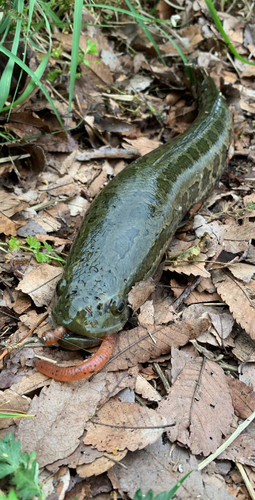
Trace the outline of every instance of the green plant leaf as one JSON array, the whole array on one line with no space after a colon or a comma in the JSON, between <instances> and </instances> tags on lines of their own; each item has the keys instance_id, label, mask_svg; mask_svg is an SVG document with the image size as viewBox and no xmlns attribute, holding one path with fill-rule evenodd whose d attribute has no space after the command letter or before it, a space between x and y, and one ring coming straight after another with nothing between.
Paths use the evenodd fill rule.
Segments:
<instances>
[{"instance_id":1,"label":"green plant leaf","mask_svg":"<svg viewBox=\"0 0 255 500\"><path fill-rule=\"evenodd\" d=\"M19 500L14 490L12 488L7 496L3 493L0 490L0 500Z\"/></svg>"},{"instance_id":2,"label":"green plant leaf","mask_svg":"<svg viewBox=\"0 0 255 500\"><path fill-rule=\"evenodd\" d=\"M48 255L41 252L34 252L35 257L38 263L42 263L42 262L51 264L51 259Z\"/></svg>"},{"instance_id":3,"label":"green plant leaf","mask_svg":"<svg viewBox=\"0 0 255 500\"><path fill-rule=\"evenodd\" d=\"M22 462L23 462L15 472L13 477L10 482L16 486L17 491L18 495L21 500L28 500L36 496L41 496L42 491L41 487L38 482L39 466L35 459L37 455L33 451L30 456L26 451L22 456Z\"/></svg>"},{"instance_id":4,"label":"green plant leaf","mask_svg":"<svg viewBox=\"0 0 255 500\"><path fill-rule=\"evenodd\" d=\"M35 236L28 236L26 239L26 241L30 247L31 249L35 249L36 251L40 251L39 250L41 246L41 244Z\"/></svg>"},{"instance_id":5,"label":"green plant leaf","mask_svg":"<svg viewBox=\"0 0 255 500\"><path fill-rule=\"evenodd\" d=\"M14 249L18 249L20 246L20 241L18 240L13 236L11 236L11 237L8 243L9 243L9 247L11 250Z\"/></svg>"},{"instance_id":6,"label":"green plant leaf","mask_svg":"<svg viewBox=\"0 0 255 500\"><path fill-rule=\"evenodd\" d=\"M97 54L98 52L96 46L96 42L91 42L88 38L87 40L87 44L86 42L87 48L87 49L86 53L93 54Z\"/></svg>"},{"instance_id":7,"label":"green plant leaf","mask_svg":"<svg viewBox=\"0 0 255 500\"><path fill-rule=\"evenodd\" d=\"M20 441L15 441L12 433L5 435L3 440L0 440L0 479L15 472L19 465L20 459Z\"/></svg>"},{"instance_id":8,"label":"green plant leaf","mask_svg":"<svg viewBox=\"0 0 255 500\"><path fill-rule=\"evenodd\" d=\"M1 479L8 476L9 484L13 484L16 488L16 490L19 500L29 500L36 496L41 500L44 500L45 496L42 487L38 482L39 466L36 460L36 454L34 451L29 455L27 452L21 453L20 448L20 441L15 441L12 433L4 435L4 439L0 440L0 477ZM13 493L10 498L8 495L8 500L16 500L16 499ZM4 496L2 500L6 500Z\"/></svg>"},{"instance_id":9,"label":"green plant leaf","mask_svg":"<svg viewBox=\"0 0 255 500\"><path fill-rule=\"evenodd\" d=\"M52 246L45 241L43 241L43 244L45 248L46 248L48 252L52 252L54 251Z\"/></svg>"}]
</instances>

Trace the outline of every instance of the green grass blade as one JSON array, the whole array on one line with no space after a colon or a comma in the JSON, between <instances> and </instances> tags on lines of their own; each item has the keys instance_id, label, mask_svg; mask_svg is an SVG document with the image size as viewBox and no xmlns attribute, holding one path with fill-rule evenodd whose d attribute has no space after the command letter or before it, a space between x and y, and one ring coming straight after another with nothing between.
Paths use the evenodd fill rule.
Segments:
<instances>
[{"instance_id":1,"label":"green grass blade","mask_svg":"<svg viewBox=\"0 0 255 500\"><path fill-rule=\"evenodd\" d=\"M159 56L163 64L166 66L166 64L154 39L152 35L145 24L144 25L144 21L140 19L138 19L138 22L143 30L145 34L149 40L152 44L155 50ZM130 0L125 0L126 3L132 13L132 14L136 14L136 11L133 6L129 1Z\"/></svg>"},{"instance_id":2,"label":"green grass blade","mask_svg":"<svg viewBox=\"0 0 255 500\"><path fill-rule=\"evenodd\" d=\"M8 33L11 23L11 21L10 16L5 14L2 18L0 22L0 34L7 30Z\"/></svg>"},{"instance_id":3,"label":"green grass blade","mask_svg":"<svg viewBox=\"0 0 255 500\"><path fill-rule=\"evenodd\" d=\"M188 473L181 478L167 494L165 500L169 500L172 499L176 492L186 479L191 473L193 471L189 471ZM158 497L155 497L155 500L161 500L156 498Z\"/></svg>"},{"instance_id":4,"label":"green grass blade","mask_svg":"<svg viewBox=\"0 0 255 500\"><path fill-rule=\"evenodd\" d=\"M187 59L185 55L179 47L172 38L172 37L165 32L161 27L157 25L158 29L162 32L165 37L169 39L169 40L178 52L185 66L185 68L192 84L194 84L194 80L192 72L190 68L189 69L189 64Z\"/></svg>"},{"instance_id":5,"label":"green grass blade","mask_svg":"<svg viewBox=\"0 0 255 500\"><path fill-rule=\"evenodd\" d=\"M34 417L35 415L24 414L16 413L8 412L10 413L0 412L0 418L6 418L23 417Z\"/></svg>"},{"instance_id":6,"label":"green grass blade","mask_svg":"<svg viewBox=\"0 0 255 500\"><path fill-rule=\"evenodd\" d=\"M71 109L72 99L75 81L76 75L78 57L81 26L83 4L83 0L75 0L74 17L73 39L72 42L71 64L70 73L70 82L69 105L68 110L70 114Z\"/></svg>"},{"instance_id":7,"label":"green grass blade","mask_svg":"<svg viewBox=\"0 0 255 500\"><path fill-rule=\"evenodd\" d=\"M50 96L44 86L40 80L37 75L37 70L34 74L27 65L16 56L13 55L9 50L4 47L0 47L0 52L2 52L10 58L11 58L25 71L30 75L33 81L29 83L34 87L36 84L41 90L44 94L48 101L51 105L54 111L63 130L65 130L63 123L53 102ZM18 104L23 101L26 96L22 97L27 93L27 88L22 95L22 96L16 100L14 104ZM2 111L7 111L10 107L10 106L6 106ZM41 64L44 62L45 66L46 66L44 59Z\"/></svg>"},{"instance_id":8,"label":"green grass blade","mask_svg":"<svg viewBox=\"0 0 255 500\"><path fill-rule=\"evenodd\" d=\"M0 110L2 109L9 95L10 91L11 84L14 66L14 61L10 57L5 67L0 80ZM12 54L16 56L20 41L21 25L21 16L16 22L16 27L13 41L12 46L12 51L11 49ZM23 0L19 0L17 7L18 14L22 15L23 9Z\"/></svg>"},{"instance_id":9,"label":"green grass blade","mask_svg":"<svg viewBox=\"0 0 255 500\"><path fill-rule=\"evenodd\" d=\"M143 16L139 14L135 11L134 13L130 11L116 7L112 6L109 6L101 4L84 4L84 7L97 8L107 9L122 13L132 17L138 20L140 19L141 20L146 22L150 21L151 22L159 21L161 20L153 19Z\"/></svg>"},{"instance_id":10,"label":"green grass blade","mask_svg":"<svg viewBox=\"0 0 255 500\"><path fill-rule=\"evenodd\" d=\"M45 2L41 2L41 6L46 14L47 18L49 18L49 17L53 20L56 25L62 29L64 29L66 23L62 23L60 19L57 15L50 7L50 3L48 3L44 1Z\"/></svg>"},{"instance_id":11,"label":"green grass blade","mask_svg":"<svg viewBox=\"0 0 255 500\"><path fill-rule=\"evenodd\" d=\"M205 0L206 4L215 24L219 32L224 40L228 46L229 50L241 61L250 65L251 65L255 66L255 64L250 61L245 59L241 56L238 53L231 43L225 31L224 30L213 4L211 0Z\"/></svg>"}]
</instances>

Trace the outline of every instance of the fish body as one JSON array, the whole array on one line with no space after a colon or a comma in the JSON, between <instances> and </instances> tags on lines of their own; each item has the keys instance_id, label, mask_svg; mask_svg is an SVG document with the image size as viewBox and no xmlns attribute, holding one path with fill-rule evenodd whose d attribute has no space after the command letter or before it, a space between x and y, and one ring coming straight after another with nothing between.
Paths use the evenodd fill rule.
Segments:
<instances>
[{"instance_id":1,"label":"fish body","mask_svg":"<svg viewBox=\"0 0 255 500\"><path fill-rule=\"evenodd\" d=\"M166 249L180 222L193 205L206 197L225 169L227 153L232 138L232 121L228 107L224 98L218 91L213 80L208 76L197 70L195 72L199 106L198 116L188 130L167 143L133 162L118 174L100 193L87 211L68 258L64 274L58 285L52 316L57 325L62 325L70 331L83 336L103 337L121 330L129 317L128 294L134 284L151 276L159 264Z\"/></svg>"}]
</instances>

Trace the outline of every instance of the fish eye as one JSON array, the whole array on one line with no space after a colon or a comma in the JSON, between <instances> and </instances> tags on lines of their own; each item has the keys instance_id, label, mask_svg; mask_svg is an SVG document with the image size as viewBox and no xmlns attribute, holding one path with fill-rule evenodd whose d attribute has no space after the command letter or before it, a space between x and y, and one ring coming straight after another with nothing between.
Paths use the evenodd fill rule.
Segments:
<instances>
[{"instance_id":1,"label":"fish eye","mask_svg":"<svg viewBox=\"0 0 255 500\"><path fill-rule=\"evenodd\" d=\"M125 300L122 298L120 298L117 304L116 308L116 312L119 314L120 314L124 311L125 305Z\"/></svg>"},{"instance_id":2,"label":"fish eye","mask_svg":"<svg viewBox=\"0 0 255 500\"><path fill-rule=\"evenodd\" d=\"M124 311L126 303L124 299L122 297L118 299L112 299L110 302L108 307L113 315L115 316L119 315Z\"/></svg>"}]
</instances>

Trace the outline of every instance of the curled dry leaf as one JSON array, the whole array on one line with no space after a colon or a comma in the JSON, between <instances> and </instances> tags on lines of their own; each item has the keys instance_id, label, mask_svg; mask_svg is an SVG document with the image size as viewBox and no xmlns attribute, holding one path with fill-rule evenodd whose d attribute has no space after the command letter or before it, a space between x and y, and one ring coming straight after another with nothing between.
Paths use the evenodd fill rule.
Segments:
<instances>
[{"instance_id":1,"label":"curled dry leaf","mask_svg":"<svg viewBox=\"0 0 255 500\"><path fill-rule=\"evenodd\" d=\"M104 451L111 453L115 448L121 451L127 449L131 451L141 449L157 440L164 430L162 426L166 425L166 418L160 415L154 410L143 407L135 403L122 403L118 401L111 400L98 411L97 417L88 423L86 427L87 433L84 439L84 444L89 444L95 447L100 451Z\"/></svg>"},{"instance_id":2,"label":"curled dry leaf","mask_svg":"<svg viewBox=\"0 0 255 500\"><path fill-rule=\"evenodd\" d=\"M255 337L254 325L255 321L255 315L254 304L249 298L248 294L241 282L240 282L231 275L221 270L215 270L213 273L213 282L216 287L219 294L229 307L232 313L234 318L251 337L254 341Z\"/></svg>"},{"instance_id":3,"label":"curled dry leaf","mask_svg":"<svg viewBox=\"0 0 255 500\"><path fill-rule=\"evenodd\" d=\"M159 392L143 377L139 374L136 381L135 391L139 394L141 394L143 398L147 399L150 401L161 401L162 398Z\"/></svg>"},{"instance_id":4,"label":"curled dry leaf","mask_svg":"<svg viewBox=\"0 0 255 500\"><path fill-rule=\"evenodd\" d=\"M215 363L211 361L206 361L204 367L200 357L195 360L188 362L178 376L166 398L159 405L158 412L166 417L169 424L176 424L167 431L170 441L177 441L183 445L188 446L195 455L202 453L206 456L215 451L222 444L222 435L226 435L229 431L232 421L234 412L231 400L230 391L223 370ZM217 426L214 425L217 420Z\"/></svg>"}]
</instances>

